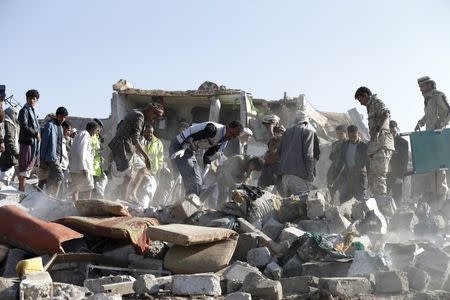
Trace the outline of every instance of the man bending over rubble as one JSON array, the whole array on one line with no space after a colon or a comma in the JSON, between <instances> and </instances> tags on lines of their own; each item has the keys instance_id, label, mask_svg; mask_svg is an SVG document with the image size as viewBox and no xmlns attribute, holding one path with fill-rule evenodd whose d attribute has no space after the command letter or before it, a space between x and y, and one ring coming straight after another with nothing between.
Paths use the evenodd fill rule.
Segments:
<instances>
[{"instance_id":1,"label":"man bending over rubble","mask_svg":"<svg viewBox=\"0 0 450 300\"><path fill-rule=\"evenodd\" d=\"M203 178L197 161L196 154L199 150L205 150L203 158L203 162L206 171L204 173L206 174L213 157L219 150L223 152L227 145L228 141L238 137L243 130L242 124L238 121L232 121L230 124L224 125L212 122L206 122L193 125L182 132L173 140L170 149L170 154L182 177L184 183L187 199L195 195L200 196L201 189Z\"/></svg>"}]
</instances>

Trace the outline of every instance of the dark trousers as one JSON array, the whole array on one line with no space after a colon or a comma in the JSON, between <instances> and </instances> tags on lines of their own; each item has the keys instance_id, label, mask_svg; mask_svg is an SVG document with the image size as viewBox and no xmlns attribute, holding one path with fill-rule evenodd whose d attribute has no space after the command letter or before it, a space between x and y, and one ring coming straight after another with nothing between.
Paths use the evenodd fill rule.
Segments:
<instances>
[{"instance_id":1,"label":"dark trousers","mask_svg":"<svg viewBox=\"0 0 450 300\"><path fill-rule=\"evenodd\" d=\"M367 188L368 184L367 177L367 173L360 171L344 171L344 174L341 175L344 180L340 180L340 187L338 187L340 194L340 203L350 200L352 197L360 201L363 201L367 199Z\"/></svg>"},{"instance_id":2,"label":"dark trousers","mask_svg":"<svg viewBox=\"0 0 450 300\"><path fill-rule=\"evenodd\" d=\"M173 161L175 165L180 173L182 177L184 186L186 191L186 196L193 193L199 196L201 191L202 182L202 174L195 155L192 151L186 149L184 156L175 158ZM170 155L180 150L181 150L181 145L176 141L172 143L171 148Z\"/></svg>"},{"instance_id":3,"label":"dark trousers","mask_svg":"<svg viewBox=\"0 0 450 300\"><path fill-rule=\"evenodd\" d=\"M402 198L403 178L401 177L396 176L392 173L388 173L387 176L387 194L392 196L398 208L400 206ZM400 179L399 183L397 183L398 178L399 179Z\"/></svg>"}]
</instances>

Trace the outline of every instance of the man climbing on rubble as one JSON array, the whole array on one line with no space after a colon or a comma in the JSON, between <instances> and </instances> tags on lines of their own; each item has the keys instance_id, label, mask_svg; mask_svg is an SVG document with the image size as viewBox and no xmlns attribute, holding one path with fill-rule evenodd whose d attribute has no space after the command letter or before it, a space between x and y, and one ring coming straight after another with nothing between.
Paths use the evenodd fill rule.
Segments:
<instances>
[{"instance_id":1,"label":"man climbing on rubble","mask_svg":"<svg viewBox=\"0 0 450 300\"><path fill-rule=\"evenodd\" d=\"M402 198L403 182L404 177L407 171L408 163L408 150L409 146L407 140L400 136L400 132L396 121L391 120L389 126L392 134L394 138L395 150L391 157L390 164L390 170L387 176L387 181L388 193L391 194L396 203L397 207L400 207Z\"/></svg>"},{"instance_id":2,"label":"man climbing on rubble","mask_svg":"<svg viewBox=\"0 0 450 300\"><path fill-rule=\"evenodd\" d=\"M80 198L83 199L89 199L94 185L93 175L94 171L93 167L94 161L94 155L90 139L98 132L99 127L97 123L93 122L88 122L85 130L76 135L69 153L70 167L73 189L73 200L76 201Z\"/></svg>"},{"instance_id":3,"label":"man climbing on rubble","mask_svg":"<svg viewBox=\"0 0 450 300\"><path fill-rule=\"evenodd\" d=\"M219 207L228 200L231 190L235 188L237 184L244 183L249 178L250 174L254 171L260 171L263 165L263 162L261 158L249 155L236 155L227 159L226 159L220 167L217 181L219 192L219 201L218 203Z\"/></svg>"},{"instance_id":4,"label":"man climbing on rubble","mask_svg":"<svg viewBox=\"0 0 450 300\"><path fill-rule=\"evenodd\" d=\"M116 133L114 137L108 145L111 150L111 156L112 160L111 173L115 185L120 183L121 187L121 199L127 200L129 196L129 186L131 179L131 166L130 162L136 150L144 159L145 165L149 170L151 167L151 162L140 141L144 130L144 123L152 123L158 120L163 116L164 112L163 106L157 103L151 103L143 110L133 110L128 113L122 121L118 124Z\"/></svg>"},{"instance_id":5,"label":"man climbing on rubble","mask_svg":"<svg viewBox=\"0 0 450 300\"><path fill-rule=\"evenodd\" d=\"M18 138L19 134L18 111L13 107L9 107L5 110L4 131L4 137L5 151L1 154L0 159L0 166L1 176L0 180L4 182L7 186L10 184L15 174L18 163L19 153Z\"/></svg>"},{"instance_id":6,"label":"man climbing on rubble","mask_svg":"<svg viewBox=\"0 0 450 300\"><path fill-rule=\"evenodd\" d=\"M201 196L200 195L204 175L208 172L211 163L214 157L218 152L223 153L229 140L239 137L243 129L242 124L238 121L233 121L226 125L212 122L206 122L192 125L177 136L172 142L170 149L170 155L181 175L184 183L187 198L193 197L193 195ZM205 172L201 173L200 167L197 161L196 154L199 150L205 150L203 161Z\"/></svg>"},{"instance_id":7,"label":"man climbing on rubble","mask_svg":"<svg viewBox=\"0 0 450 300\"><path fill-rule=\"evenodd\" d=\"M261 170L261 174L258 180L258 187L265 188L273 185L280 194L282 191L281 179L278 173L279 169L280 159L278 151L279 144L281 139L277 137L273 137L275 138L270 139L267 145L268 149L264 156L264 162L263 166Z\"/></svg>"},{"instance_id":8,"label":"man climbing on rubble","mask_svg":"<svg viewBox=\"0 0 450 300\"><path fill-rule=\"evenodd\" d=\"M99 129L97 134L91 137L91 142L92 148L94 152L94 184L93 197L98 198L104 198L104 193L107 182L107 178L103 170L103 143L104 141L101 133L104 127L103 122L96 118L92 120L99 125Z\"/></svg>"},{"instance_id":9,"label":"man climbing on rubble","mask_svg":"<svg viewBox=\"0 0 450 300\"><path fill-rule=\"evenodd\" d=\"M347 127L348 140L344 141L336 158L337 164L330 176L337 179L340 184L338 189L340 193L340 202L342 203L354 197L356 200L363 201L367 199L367 171L368 167L367 144L362 141L359 136L358 127L354 125L351 125Z\"/></svg>"},{"instance_id":10,"label":"man climbing on rubble","mask_svg":"<svg viewBox=\"0 0 450 300\"><path fill-rule=\"evenodd\" d=\"M48 174L47 187L48 193L54 197L58 196L60 187L64 177L62 166L63 150L63 142L64 138L62 124L68 116L68 110L64 107L58 107L55 114L47 122L41 132L42 136L40 151L40 169Z\"/></svg>"},{"instance_id":11,"label":"man climbing on rubble","mask_svg":"<svg viewBox=\"0 0 450 300\"><path fill-rule=\"evenodd\" d=\"M347 139L347 137L345 125L338 125L335 129L337 140L332 143L329 158L331 162L330 166L327 172L327 183L331 196L334 197L334 195L339 189L341 182L335 180L338 179L342 180L342 178L336 178L336 173L337 175L336 168L340 162L342 150L343 145Z\"/></svg>"},{"instance_id":12,"label":"man climbing on rubble","mask_svg":"<svg viewBox=\"0 0 450 300\"><path fill-rule=\"evenodd\" d=\"M355 99L360 102L360 104L367 107L369 133L370 135L370 141L368 147L368 154L370 167L368 171L369 190L372 197L379 198L384 198L387 193L387 189L386 178L389 166L389 162L393 151L395 150L393 137L389 129L390 112L382 101L366 87L359 87L355 94Z\"/></svg>"},{"instance_id":13,"label":"man climbing on rubble","mask_svg":"<svg viewBox=\"0 0 450 300\"><path fill-rule=\"evenodd\" d=\"M426 130L439 130L446 127L450 120L450 107L445 94L442 92L436 89L436 82L428 76L424 76L417 80L421 92L424 98L424 115L418 122L415 128L416 132L424 125ZM441 202L445 200L448 190L446 172L442 170L427 174L425 180L423 188L424 188L424 195L429 198Z\"/></svg>"},{"instance_id":14,"label":"man climbing on rubble","mask_svg":"<svg viewBox=\"0 0 450 300\"><path fill-rule=\"evenodd\" d=\"M39 145L41 137L40 134L40 127L38 119L35 112L35 108L40 96L38 91L33 89L26 92L26 99L27 103L23 106L19 112L18 119L20 125L19 140L19 191L25 191L25 180L30 177L34 167L38 164L39 152Z\"/></svg>"},{"instance_id":15,"label":"man climbing on rubble","mask_svg":"<svg viewBox=\"0 0 450 300\"><path fill-rule=\"evenodd\" d=\"M314 179L314 132L306 127L306 115L302 114L291 128L287 129L281 139L278 151L280 158L280 166L279 173L282 177L283 195L287 197L293 194L297 194L309 190L310 186Z\"/></svg>"}]
</instances>

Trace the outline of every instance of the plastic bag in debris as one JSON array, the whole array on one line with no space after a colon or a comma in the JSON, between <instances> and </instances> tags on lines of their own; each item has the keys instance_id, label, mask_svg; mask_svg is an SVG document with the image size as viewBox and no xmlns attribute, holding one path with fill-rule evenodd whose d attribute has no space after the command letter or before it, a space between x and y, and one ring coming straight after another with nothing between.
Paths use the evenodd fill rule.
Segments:
<instances>
[{"instance_id":1,"label":"plastic bag in debris","mask_svg":"<svg viewBox=\"0 0 450 300\"><path fill-rule=\"evenodd\" d=\"M302 236L295 240L285 256L286 260L295 255L296 253L304 262L313 261L335 261L339 259L351 258L342 251L336 249L335 245L342 243L343 237L340 235L334 234L322 235L314 233L308 232Z\"/></svg>"},{"instance_id":2,"label":"plastic bag in debris","mask_svg":"<svg viewBox=\"0 0 450 300\"><path fill-rule=\"evenodd\" d=\"M237 189L232 191L232 201L225 203L221 210L222 212L247 219L251 223L256 221L260 221L263 223L272 217L275 217L281 206L281 198L278 196L271 193L262 191L260 188L242 184Z\"/></svg>"}]
</instances>

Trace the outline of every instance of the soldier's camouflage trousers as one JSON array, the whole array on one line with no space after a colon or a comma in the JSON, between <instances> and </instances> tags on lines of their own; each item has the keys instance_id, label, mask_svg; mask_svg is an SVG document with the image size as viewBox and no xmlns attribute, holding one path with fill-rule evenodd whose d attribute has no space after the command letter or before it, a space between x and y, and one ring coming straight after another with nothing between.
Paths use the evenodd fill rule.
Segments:
<instances>
[{"instance_id":1,"label":"soldier's camouflage trousers","mask_svg":"<svg viewBox=\"0 0 450 300\"><path fill-rule=\"evenodd\" d=\"M369 155L369 165L370 163L368 174L369 192L372 197L382 197L386 196L387 192L387 186L386 179L389 166L390 159L392 155L392 151L383 148L373 154Z\"/></svg>"}]
</instances>

